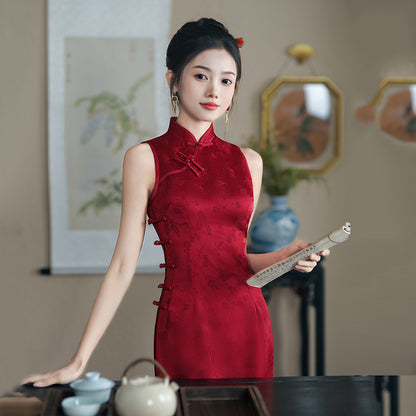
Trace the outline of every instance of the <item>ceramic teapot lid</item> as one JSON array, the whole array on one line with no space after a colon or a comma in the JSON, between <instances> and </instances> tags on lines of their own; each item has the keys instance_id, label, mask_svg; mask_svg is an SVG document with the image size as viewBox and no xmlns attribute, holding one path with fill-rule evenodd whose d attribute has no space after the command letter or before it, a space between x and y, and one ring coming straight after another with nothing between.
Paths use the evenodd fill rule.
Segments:
<instances>
[{"instance_id":1,"label":"ceramic teapot lid","mask_svg":"<svg viewBox=\"0 0 416 416\"><path fill-rule=\"evenodd\" d=\"M114 387L114 382L105 378L101 377L99 372L89 372L85 374L86 379L80 379L73 381L70 385L71 388L86 391L91 391L102 390Z\"/></svg>"}]
</instances>

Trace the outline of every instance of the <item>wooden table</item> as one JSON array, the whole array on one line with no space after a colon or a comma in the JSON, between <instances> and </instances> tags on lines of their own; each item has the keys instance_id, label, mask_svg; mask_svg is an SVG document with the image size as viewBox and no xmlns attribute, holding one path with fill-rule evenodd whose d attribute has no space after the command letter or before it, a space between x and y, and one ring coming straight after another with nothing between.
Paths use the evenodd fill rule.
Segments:
<instances>
[{"instance_id":1,"label":"wooden table","mask_svg":"<svg viewBox=\"0 0 416 416\"><path fill-rule=\"evenodd\" d=\"M340 415L363 416L383 416L383 409L382 392L387 386L386 381L390 379L383 376L316 376L314 377L282 377L267 379L243 379L211 380L195 380L177 381L181 387L222 386L226 389L232 386L255 386L259 390L270 415L287 416L336 416ZM69 394L69 387L65 385L58 385L47 388L35 388L30 385L23 385L14 390L14 394L24 395L26 397L36 397L43 401L57 394ZM41 416L51 416L62 415L61 411L57 410ZM116 388L120 383L116 382ZM3 416L0 409L0 415Z\"/></svg>"}]
</instances>

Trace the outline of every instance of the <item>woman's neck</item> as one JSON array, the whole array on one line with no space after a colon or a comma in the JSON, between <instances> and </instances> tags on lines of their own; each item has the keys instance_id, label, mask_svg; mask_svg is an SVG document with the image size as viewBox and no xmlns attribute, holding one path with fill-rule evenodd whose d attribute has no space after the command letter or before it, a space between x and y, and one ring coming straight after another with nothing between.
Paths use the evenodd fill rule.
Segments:
<instances>
[{"instance_id":1,"label":"woman's neck","mask_svg":"<svg viewBox=\"0 0 416 416\"><path fill-rule=\"evenodd\" d=\"M176 122L193 134L193 135L198 142L206 131L208 130L212 123L208 121L194 120L190 118L182 116L182 118L180 113L176 120Z\"/></svg>"}]
</instances>

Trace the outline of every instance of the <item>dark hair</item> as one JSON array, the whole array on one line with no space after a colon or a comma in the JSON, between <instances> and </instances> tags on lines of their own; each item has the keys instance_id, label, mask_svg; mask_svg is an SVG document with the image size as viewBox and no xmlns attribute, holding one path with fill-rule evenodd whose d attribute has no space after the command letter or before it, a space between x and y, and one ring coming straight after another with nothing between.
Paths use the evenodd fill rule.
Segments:
<instances>
[{"instance_id":1,"label":"dark hair","mask_svg":"<svg viewBox=\"0 0 416 416\"><path fill-rule=\"evenodd\" d=\"M195 56L204 51L210 49L225 49L232 56L236 63L237 69L236 81L239 81L241 77L241 59L239 49L235 38L231 35L223 24L211 18L202 18L197 21L188 22L182 26L172 38L167 49L166 62L167 69L172 71L175 75L170 86L171 89L173 84L179 82L185 67Z\"/></svg>"}]
</instances>

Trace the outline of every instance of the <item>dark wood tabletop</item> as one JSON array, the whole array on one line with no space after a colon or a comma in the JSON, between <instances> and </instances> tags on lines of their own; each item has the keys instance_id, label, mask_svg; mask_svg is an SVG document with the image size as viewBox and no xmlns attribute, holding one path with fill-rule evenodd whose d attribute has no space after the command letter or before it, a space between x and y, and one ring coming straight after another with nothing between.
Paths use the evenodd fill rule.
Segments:
<instances>
[{"instance_id":1,"label":"dark wood tabletop","mask_svg":"<svg viewBox=\"0 0 416 416\"><path fill-rule=\"evenodd\" d=\"M277 415L281 416L292 415L301 416L306 415L310 416L315 415L324 416L328 415L383 416L381 396L383 378L378 376L316 376L314 377L282 377L270 379L237 380L199 381L189 381L179 382L181 386L212 385L234 385L257 386L271 415Z\"/></svg>"},{"instance_id":2,"label":"dark wood tabletop","mask_svg":"<svg viewBox=\"0 0 416 416\"><path fill-rule=\"evenodd\" d=\"M281 377L266 379L230 379L208 380L176 380L180 387L190 390L205 387L214 387L223 386L222 393L232 390L232 387L255 387L260 393L266 408L270 415L289 416L333 416L343 415L360 416L383 416L382 392L386 384L386 376L314 376L312 377ZM63 397L73 394L68 385L56 385L45 388L35 388L30 384L17 387L9 396L30 397L40 399L43 403L42 416L48 416L63 415L59 404ZM116 382L115 391L121 383ZM105 411L103 415L115 413ZM48 409L46 414L44 409Z\"/></svg>"}]
</instances>

